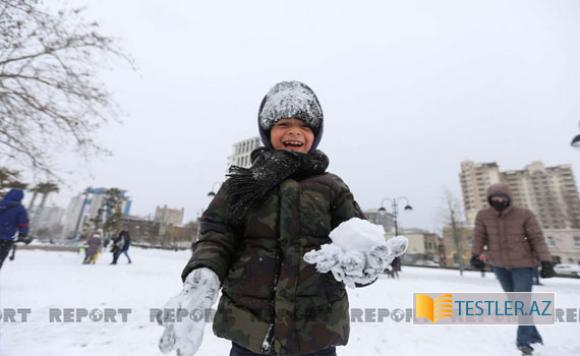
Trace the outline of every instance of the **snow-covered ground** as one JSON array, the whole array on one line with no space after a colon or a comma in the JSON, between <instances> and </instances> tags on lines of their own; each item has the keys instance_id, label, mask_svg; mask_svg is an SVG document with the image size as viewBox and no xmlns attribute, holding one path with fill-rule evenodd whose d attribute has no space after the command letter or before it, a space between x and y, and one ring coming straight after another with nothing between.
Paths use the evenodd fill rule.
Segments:
<instances>
[{"instance_id":1,"label":"snow-covered ground","mask_svg":"<svg viewBox=\"0 0 580 356\"><path fill-rule=\"evenodd\" d=\"M0 320L0 356L50 355L65 356L163 355L157 350L157 341L163 329L150 320L149 309L162 307L168 298L179 292L181 283L179 275L189 256L187 251L180 252L132 249L131 253L134 263L129 266L122 255L120 265L110 266L110 254L103 255L95 266L80 265L81 255L69 252L17 251L16 261L6 261L0 273L0 311L10 308L30 308L31 312L26 322L4 320ZM514 345L516 326L469 326L415 325L386 318L381 322L353 322L349 346L337 348L340 356L404 355L469 355L473 356L518 355ZM498 283L490 273L484 279L477 273L468 273L462 278L454 271L405 267L400 280L381 279L372 286L350 292L351 307L366 309L386 308L391 310L412 308L413 292L489 292L500 291ZM537 347L537 355L580 355L580 322L538 326L546 345ZM49 308L133 309L126 322L108 323L84 318L82 322L49 322ZM556 292L556 307L561 308L580 308L580 280L554 278L544 281L545 285L535 290ZM208 324L204 342L197 355L209 356L228 355L230 342L214 337ZM121 321L121 315L117 313L117 320Z\"/></svg>"}]
</instances>

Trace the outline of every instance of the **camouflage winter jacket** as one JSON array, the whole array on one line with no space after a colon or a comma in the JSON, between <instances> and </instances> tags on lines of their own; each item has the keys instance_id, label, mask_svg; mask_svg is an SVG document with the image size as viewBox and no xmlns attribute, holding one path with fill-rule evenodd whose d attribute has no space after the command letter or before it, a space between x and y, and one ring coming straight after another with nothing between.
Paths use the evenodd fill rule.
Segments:
<instances>
[{"instance_id":1,"label":"camouflage winter jacket","mask_svg":"<svg viewBox=\"0 0 580 356\"><path fill-rule=\"evenodd\" d=\"M331 346L347 344L349 334L349 308L347 295L343 283L335 281L331 273L323 274L316 272L315 268L303 261L303 254L330 241L329 232L342 222L354 217L364 217L345 183L336 175L325 173L300 180L286 179L276 188L269 192L261 202L248 211L243 228L235 229L226 222L227 202L226 196L227 180L211 203L201 220L200 237L193 249L193 255L182 274L183 279L195 268L207 267L216 272L223 284L222 294L213 323L213 330L217 336L228 339L256 353L270 352L280 355L292 355L314 352Z\"/></svg>"}]
</instances>

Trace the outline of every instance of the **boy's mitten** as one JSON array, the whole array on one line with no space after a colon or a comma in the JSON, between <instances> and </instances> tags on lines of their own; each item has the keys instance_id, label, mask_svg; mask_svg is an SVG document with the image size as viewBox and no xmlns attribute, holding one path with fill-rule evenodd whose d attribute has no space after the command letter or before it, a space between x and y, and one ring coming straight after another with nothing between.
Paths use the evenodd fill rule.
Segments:
<instances>
[{"instance_id":1,"label":"boy's mitten","mask_svg":"<svg viewBox=\"0 0 580 356\"><path fill-rule=\"evenodd\" d=\"M164 353L169 353L175 349L178 356L192 356L196 353L200 346L202 341L206 319L207 311L216 301L220 285L219 279L216 273L207 268L199 268L192 271L187 277L185 281L184 286L180 294L172 298L165 306L163 312L157 315L157 322L166 328L159 342L159 348Z\"/></svg>"},{"instance_id":2,"label":"boy's mitten","mask_svg":"<svg viewBox=\"0 0 580 356\"><path fill-rule=\"evenodd\" d=\"M376 280L379 276L395 258L405 253L408 243L407 239L400 235L385 242L384 238L384 231L382 226L373 224L355 217L340 225L329 234L333 243L322 245L319 250L313 250L304 254L304 259L307 263L315 265L318 272L323 273L332 272L335 279L343 282L353 289L357 284L364 285L371 283Z\"/></svg>"}]
</instances>

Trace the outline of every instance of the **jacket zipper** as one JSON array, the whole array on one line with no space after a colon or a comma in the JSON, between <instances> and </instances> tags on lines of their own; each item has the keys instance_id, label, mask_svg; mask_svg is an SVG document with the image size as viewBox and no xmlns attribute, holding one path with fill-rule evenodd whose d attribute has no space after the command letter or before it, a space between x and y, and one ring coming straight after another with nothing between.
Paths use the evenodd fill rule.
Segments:
<instances>
[{"instance_id":1,"label":"jacket zipper","mask_svg":"<svg viewBox=\"0 0 580 356\"><path fill-rule=\"evenodd\" d=\"M274 276L272 288L273 294L270 304L272 308L273 314L273 320L275 321L276 317L275 312L275 301L277 290L277 286L279 278L280 269L279 262L279 257L278 253L275 257L276 262L275 267L276 268ZM262 345L261 352L266 353L271 352L272 343L274 322L269 324Z\"/></svg>"}]
</instances>

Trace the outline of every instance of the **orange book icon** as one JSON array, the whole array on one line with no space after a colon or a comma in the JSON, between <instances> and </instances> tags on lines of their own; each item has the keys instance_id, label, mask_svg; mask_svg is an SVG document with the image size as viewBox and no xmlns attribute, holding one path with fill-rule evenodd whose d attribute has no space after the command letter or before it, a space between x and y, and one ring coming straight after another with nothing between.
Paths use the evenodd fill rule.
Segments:
<instances>
[{"instance_id":1,"label":"orange book icon","mask_svg":"<svg viewBox=\"0 0 580 356\"><path fill-rule=\"evenodd\" d=\"M435 298L433 298L425 294L415 294L415 316L425 318L436 324L441 319L453 316L452 308L453 306L453 294L442 294Z\"/></svg>"}]
</instances>

